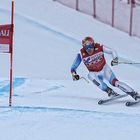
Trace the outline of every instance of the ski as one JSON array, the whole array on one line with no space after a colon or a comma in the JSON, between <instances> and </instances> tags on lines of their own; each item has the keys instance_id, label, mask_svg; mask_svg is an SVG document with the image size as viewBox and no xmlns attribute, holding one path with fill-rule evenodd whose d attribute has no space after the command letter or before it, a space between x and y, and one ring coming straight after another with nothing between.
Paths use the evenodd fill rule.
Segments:
<instances>
[{"instance_id":1,"label":"ski","mask_svg":"<svg viewBox=\"0 0 140 140\"><path fill-rule=\"evenodd\" d=\"M126 102L126 104L124 105L128 106L132 106L137 104L140 103L140 100L136 101L130 101Z\"/></svg>"},{"instance_id":2,"label":"ski","mask_svg":"<svg viewBox=\"0 0 140 140\"><path fill-rule=\"evenodd\" d=\"M128 106L132 106L137 104L140 103L140 96L135 97L138 99L135 101L130 101L126 102L126 104L124 105Z\"/></svg>"},{"instance_id":3,"label":"ski","mask_svg":"<svg viewBox=\"0 0 140 140\"><path fill-rule=\"evenodd\" d=\"M128 103L127 101L125 105L128 106L132 106L137 104L140 103L140 101L128 101Z\"/></svg>"},{"instance_id":4,"label":"ski","mask_svg":"<svg viewBox=\"0 0 140 140\"><path fill-rule=\"evenodd\" d=\"M129 95L127 94L123 94L125 95L118 95L108 99L99 100L98 104L100 105L103 104L113 101L118 99L123 98Z\"/></svg>"}]
</instances>

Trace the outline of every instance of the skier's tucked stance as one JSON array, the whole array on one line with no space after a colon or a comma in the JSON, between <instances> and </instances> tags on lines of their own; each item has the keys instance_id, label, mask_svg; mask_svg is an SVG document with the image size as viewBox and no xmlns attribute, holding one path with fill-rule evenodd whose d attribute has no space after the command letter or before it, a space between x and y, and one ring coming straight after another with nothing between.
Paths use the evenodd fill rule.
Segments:
<instances>
[{"instance_id":1,"label":"skier's tucked stance","mask_svg":"<svg viewBox=\"0 0 140 140\"><path fill-rule=\"evenodd\" d=\"M71 68L71 72L72 74L73 80L79 80L80 78L80 77L76 72L76 71L82 60L89 72L88 77L90 80L102 90L109 94L107 95L110 96L115 96L118 94L112 90L104 81L104 79L108 80L110 84L116 87L117 87L132 97L133 97L136 101L139 96L140 95L136 92L129 86L123 82L119 81L114 74L111 69L106 62L104 55L104 53L111 54L113 58L112 62L111 60L111 65L113 66L118 64L118 57L116 51L114 50L94 42L93 38L89 37L85 37L82 41L82 45L83 47L77 55L77 56Z\"/></svg>"}]
</instances>

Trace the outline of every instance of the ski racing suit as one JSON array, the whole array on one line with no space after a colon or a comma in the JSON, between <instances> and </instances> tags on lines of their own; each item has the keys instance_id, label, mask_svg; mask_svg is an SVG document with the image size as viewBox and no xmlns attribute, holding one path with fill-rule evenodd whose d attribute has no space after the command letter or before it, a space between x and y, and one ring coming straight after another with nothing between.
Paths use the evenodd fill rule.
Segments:
<instances>
[{"instance_id":1,"label":"ski racing suit","mask_svg":"<svg viewBox=\"0 0 140 140\"><path fill-rule=\"evenodd\" d=\"M86 52L84 48L81 49L72 65L71 69L71 73L76 72L76 71L82 60L83 62L87 68L89 72L88 74L88 78L97 86L102 90L107 92L108 85L104 82L104 78L105 79L112 85L119 88L120 89L124 92L128 94L134 92L134 90L129 86L123 82L121 82L118 80L113 72L106 62L104 55L104 53L111 54L114 60L117 56L118 58L116 51L114 51L114 50L104 46L97 43L96 43L94 47L94 50L92 54L90 55Z\"/></svg>"}]
</instances>

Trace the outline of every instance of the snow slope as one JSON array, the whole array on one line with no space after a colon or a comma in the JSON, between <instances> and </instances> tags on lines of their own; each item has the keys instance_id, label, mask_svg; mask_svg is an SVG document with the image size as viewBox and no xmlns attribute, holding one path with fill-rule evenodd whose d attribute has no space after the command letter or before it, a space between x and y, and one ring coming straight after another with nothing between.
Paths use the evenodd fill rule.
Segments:
<instances>
[{"instance_id":1,"label":"snow slope","mask_svg":"<svg viewBox=\"0 0 140 140\"><path fill-rule=\"evenodd\" d=\"M2 67L0 73L1 77L0 86L0 128L4 131L0 132L2 139L10 140L11 138L15 140L24 139L29 140L33 139L38 140L87 140L99 139L110 140L125 139L130 140L139 138L140 107L139 105L129 108L124 106L125 102L131 100L130 96L116 101L112 104L100 106L96 104L100 98L107 98L106 95L91 83L88 84L85 80L81 79L80 81L74 82L71 80L70 69L71 65L77 53L81 47L80 41L85 36L90 35L94 37L96 41L104 44L112 48L116 49L121 59L134 62L140 62L140 58L139 54L140 48L140 39L130 37L125 33L121 32L95 20L91 17L77 12L51 0L41 0L35 3L33 0L22 0L18 1L15 1L15 23L14 46L14 68L13 91L13 105L10 109L7 104L8 98L9 85L8 78L8 63L9 59L6 54L1 54L0 64ZM132 86L135 90L140 91L139 83L140 67L132 65L120 65L112 68L118 78ZM10 0L0 0L1 5L0 8L2 18L0 18L0 23L9 22L10 14L9 8L11 4ZM79 75L86 77L87 71L82 63L78 70ZM111 57L106 56L108 63L111 61ZM123 94L119 89L113 88L121 94Z\"/></svg>"}]
</instances>

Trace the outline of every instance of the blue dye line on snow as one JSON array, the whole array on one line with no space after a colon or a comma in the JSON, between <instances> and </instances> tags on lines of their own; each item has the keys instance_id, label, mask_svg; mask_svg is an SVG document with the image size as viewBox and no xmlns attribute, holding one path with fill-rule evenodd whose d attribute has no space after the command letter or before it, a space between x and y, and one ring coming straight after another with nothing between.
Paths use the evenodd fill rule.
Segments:
<instances>
[{"instance_id":1,"label":"blue dye line on snow","mask_svg":"<svg viewBox=\"0 0 140 140\"><path fill-rule=\"evenodd\" d=\"M13 83L12 87L13 85L13 89L20 86L25 83L26 78L14 78L13 81L12 85ZM3 92L9 92L10 85L9 81L8 84L0 88L0 93Z\"/></svg>"},{"instance_id":2,"label":"blue dye line on snow","mask_svg":"<svg viewBox=\"0 0 140 140\"><path fill-rule=\"evenodd\" d=\"M45 113L49 112L53 112L68 113L68 114L70 113L74 114L73 113L76 115L77 113L83 115L88 115L93 116L91 115L99 117L99 120L101 115L101 117L103 116L107 118L111 118L109 119L116 117L114 118L119 118L123 119L128 118L126 119L131 118L140 119L140 114L132 114L112 112L103 112L91 110L74 109L63 108L43 107L39 106L41 107L29 106L10 106L12 107L6 106L0 106L0 109L10 109L5 113L13 112L11 111L24 112L35 112L33 113L40 112L45 112L43 113L47 112Z\"/></svg>"}]
</instances>

